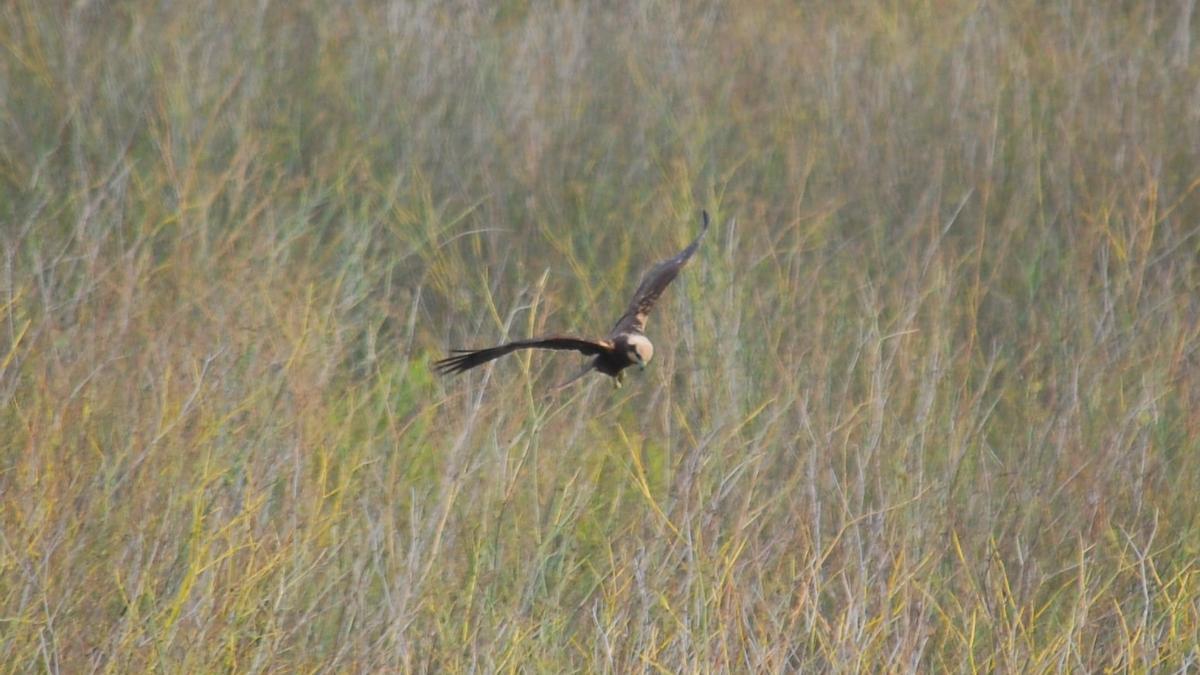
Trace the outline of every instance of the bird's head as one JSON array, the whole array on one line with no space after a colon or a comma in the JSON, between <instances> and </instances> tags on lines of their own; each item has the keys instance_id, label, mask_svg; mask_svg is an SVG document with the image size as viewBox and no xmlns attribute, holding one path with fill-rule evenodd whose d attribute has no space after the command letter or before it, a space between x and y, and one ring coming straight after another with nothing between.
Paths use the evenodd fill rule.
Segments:
<instances>
[{"instance_id":1,"label":"bird's head","mask_svg":"<svg viewBox=\"0 0 1200 675\"><path fill-rule=\"evenodd\" d=\"M627 341L627 353L630 360L638 365L643 370L653 357L653 346L649 339L642 335L630 335Z\"/></svg>"}]
</instances>

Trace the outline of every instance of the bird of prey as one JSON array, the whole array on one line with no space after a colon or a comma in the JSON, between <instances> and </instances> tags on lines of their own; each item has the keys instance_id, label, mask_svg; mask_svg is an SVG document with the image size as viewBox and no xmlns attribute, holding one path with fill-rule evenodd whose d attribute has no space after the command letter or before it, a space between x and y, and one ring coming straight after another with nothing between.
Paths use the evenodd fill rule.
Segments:
<instances>
[{"instance_id":1,"label":"bird of prey","mask_svg":"<svg viewBox=\"0 0 1200 675\"><path fill-rule=\"evenodd\" d=\"M582 371L561 386L565 386L593 370L612 377L616 388L621 386L626 368L636 364L643 370L653 356L653 345L644 333L647 318L656 301L696 251L709 225L709 217L706 211L702 211L702 228L694 241L676 255L655 265L644 277L627 309L604 339L593 339L567 335L550 335L515 341L489 348L473 350L451 350L453 355L435 362L435 367L441 375L460 373L515 351L525 349L571 350L593 357Z\"/></svg>"}]
</instances>

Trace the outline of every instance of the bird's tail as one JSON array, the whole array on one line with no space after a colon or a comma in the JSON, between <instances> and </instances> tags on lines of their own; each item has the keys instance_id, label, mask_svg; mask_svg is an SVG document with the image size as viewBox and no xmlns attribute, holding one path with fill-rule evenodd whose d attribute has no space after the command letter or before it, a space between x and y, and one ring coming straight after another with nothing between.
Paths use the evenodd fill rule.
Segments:
<instances>
[{"instance_id":1,"label":"bird's tail","mask_svg":"<svg viewBox=\"0 0 1200 675\"><path fill-rule=\"evenodd\" d=\"M595 365L593 360L589 360L587 364L576 374L566 381L561 384L556 386L553 390L556 391L563 389L572 384L593 370Z\"/></svg>"}]
</instances>

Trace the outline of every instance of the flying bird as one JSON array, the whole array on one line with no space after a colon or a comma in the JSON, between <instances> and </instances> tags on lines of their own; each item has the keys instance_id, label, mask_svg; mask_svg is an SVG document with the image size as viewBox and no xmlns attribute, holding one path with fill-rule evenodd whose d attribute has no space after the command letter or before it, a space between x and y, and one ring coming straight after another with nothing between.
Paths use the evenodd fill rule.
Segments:
<instances>
[{"instance_id":1,"label":"flying bird","mask_svg":"<svg viewBox=\"0 0 1200 675\"><path fill-rule=\"evenodd\" d=\"M451 350L453 355L435 362L435 367L441 375L461 373L515 351L525 349L542 349L578 352L593 357L581 371L561 386L566 386L594 369L613 378L615 386L620 387L624 377L624 369L636 364L643 370L653 356L654 346L644 333L647 318L656 301L696 251L709 226L709 217L706 211L702 211L702 228L694 241L676 255L655 265L644 277L628 307L605 338L593 339L567 335L550 335L515 341L489 348L473 350Z\"/></svg>"}]
</instances>

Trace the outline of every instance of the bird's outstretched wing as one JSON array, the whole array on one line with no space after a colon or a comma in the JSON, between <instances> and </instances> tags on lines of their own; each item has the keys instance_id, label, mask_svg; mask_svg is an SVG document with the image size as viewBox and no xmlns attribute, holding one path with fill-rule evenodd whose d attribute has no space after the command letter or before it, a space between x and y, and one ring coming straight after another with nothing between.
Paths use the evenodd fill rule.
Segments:
<instances>
[{"instance_id":1,"label":"bird's outstretched wing","mask_svg":"<svg viewBox=\"0 0 1200 675\"><path fill-rule=\"evenodd\" d=\"M520 340L489 348L474 350L451 350L452 356L436 361L434 365L439 374L445 375L463 372L517 350L526 349L572 350L581 352L585 355L595 355L613 350L613 344L606 340L594 340L570 336L554 335L524 340Z\"/></svg>"},{"instance_id":2,"label":"bird's outstretched wing","mask_svg":"<svg viewBox=\"0 0 1200 675\"><path fill-rule=\"evenodd\" d=\"M680 270L694 254L709 226L709 217L706 211L702 211L702 226L701 231L694 241L674 257L657 263L644 277L624 315L617 322L609 335L644 331L646 320L654 304L668 285L675 279Z\"/></svg>"}]
</instances>

